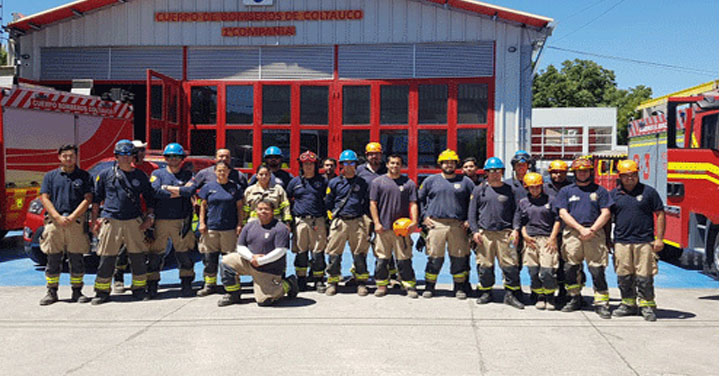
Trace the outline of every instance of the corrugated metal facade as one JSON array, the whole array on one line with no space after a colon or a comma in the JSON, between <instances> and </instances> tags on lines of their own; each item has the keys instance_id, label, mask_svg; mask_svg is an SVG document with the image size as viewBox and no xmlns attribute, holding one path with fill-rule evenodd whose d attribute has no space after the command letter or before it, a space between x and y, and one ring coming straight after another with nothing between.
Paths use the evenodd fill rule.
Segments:
<instances>
[{"instance_id":1,"label":"corrugated metal facade","mask_svg":"<svg viewBox=\"0 0 720 376\"><path fill-rule=\"evenodd\" d=\"M188 79L235 79L332 78L332 45L339 45L339 75L348 78L385 78L495 76L495 128L494 139L495 155L508 159L517 148L527 147L528 110L531 74L524 72L530 63L532 44L546 37L542 32L467 12L448 9L425 2L409 0L278 0L270 7L247 7L237 0L132 0L31 32L19 39L19 53L30 55L21 69L21 76L31 80L58 79L67 72L76 72L75 78L144 79L144 68L152 68L174 77L181 78L182 46L188 46ZM324 21L194 22L155 22L154 12L206 12L336 10L360 9L364 12L362 20ZM244 27L295 26L296 36L250 37L222 37L222 27ZM80 63L58 68L75 54L84 54ZM299 55L286 47L307 46Z\"/></svg>"}]
</instances>

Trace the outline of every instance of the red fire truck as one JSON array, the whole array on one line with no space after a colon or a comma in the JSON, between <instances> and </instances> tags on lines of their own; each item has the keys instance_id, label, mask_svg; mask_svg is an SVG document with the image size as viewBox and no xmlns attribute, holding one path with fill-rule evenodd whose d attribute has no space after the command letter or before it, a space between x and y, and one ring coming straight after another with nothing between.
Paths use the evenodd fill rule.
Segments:
<instances>
[{"instance_id":1,"label":"red fire truck","mask_svg":"<svg viewBox=\"0 0 720 376\"><path fill-rule=\"evenodd\" d=\"M87 168L104 158L112 156L114 143L120 139L133 139L133 110L130 104L102 100L98 97L78 94L37 87L18 87L0 89L0 187L0 232L3 236L7 231L22 229L28 205L38 194L45 172L58 167L57 148L63 144L73 143L79 146L78 162L81 168Z\"/></svg>"},{"instance_id":2,"label":"red fire truck","mask_svg":"<svg viewBox=\"0 0 720 376\"><path fill-rule=\"evenodd\" d=\"M672 97L667 98L664 111L656 111L655 115L631 122L629 126L629 156L637 162L640 168L640 180L656 188L665 200L666 225L664 258L677 258L683 255L687 262L702 267L704 271L717 275L718 266L718 96L716 88L712 94Z\"/></svg>"}]
</instances>

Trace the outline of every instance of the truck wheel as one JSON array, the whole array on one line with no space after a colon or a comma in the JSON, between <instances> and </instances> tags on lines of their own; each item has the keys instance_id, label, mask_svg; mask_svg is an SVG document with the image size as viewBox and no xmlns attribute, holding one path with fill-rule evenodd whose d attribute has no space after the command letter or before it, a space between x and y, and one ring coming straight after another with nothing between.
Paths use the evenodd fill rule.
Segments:
<instances>
[{"instance_id":1,"label":"truck wheel","mask_svg":"<svg viewBox=\"0 0 720 376\"><path fill-rule=\"evenodd\" d=\"M704 272L718 278L718 257L720 257L720 253L718 250L718 224L711 224L708 231L705 248Z\"/></svg>"},{"instance_id":2,"label":"truck wheel","mask_svg":"<svg viewBox=\"0 0 720 376\"><path fill-rule=\"evenodd\" d=\"M683 254L683 250L679 248L665 244L664 249L658 252L658 257L662 260L668 262L673 263L677 262L682 255Z\"/></svg>"}]
</instances>

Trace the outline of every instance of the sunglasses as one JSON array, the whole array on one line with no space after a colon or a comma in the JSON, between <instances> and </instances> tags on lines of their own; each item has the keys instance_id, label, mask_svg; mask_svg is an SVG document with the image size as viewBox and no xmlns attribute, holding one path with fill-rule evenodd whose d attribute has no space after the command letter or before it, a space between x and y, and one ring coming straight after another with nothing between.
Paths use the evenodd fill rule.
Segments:
<instances>
[{"instance_id":1,"label":"sunglasses","mask_svg":"<svg viewBox=\"0 0 720 376\"><path fill-rule=\"evenodd\" d=\"M494 173L501 172L504 170L500 169L487 169L489 170L485 170L489 173Z\"/></svg>"},{"instance_id":2,"label":"sunglasses","mask_svg":"<svg viewBox=\"0 0 720 376\"><path fill-rule=\"evenodd\" d=\"M340 163L343 165L348 166L352 166L356 165L356 162L349 161L345 161Z\"/></svg>"}]
</instances>

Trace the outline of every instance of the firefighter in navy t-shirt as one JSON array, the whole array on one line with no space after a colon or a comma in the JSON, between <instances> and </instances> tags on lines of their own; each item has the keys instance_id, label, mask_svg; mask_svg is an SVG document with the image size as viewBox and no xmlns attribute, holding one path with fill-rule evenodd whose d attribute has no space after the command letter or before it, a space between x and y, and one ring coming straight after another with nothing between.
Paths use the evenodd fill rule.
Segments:
<instances>
[{"instance_id":1,"label":"firefighter in navy t-shirt","mask_svg":"<svg viewBox=\"0 0 720 376\"><path fill-rule=\"evenodd\" d=\"M96 179L92 212L93 233L98 234L97 252L100 257L95 283L96 297L92 299L92 304L101 304L109 300L110 284L117 256L122 244L126 245L132 273L132 294L137 299L144 299L147 284L145 259L148 248L144 233L154 222L154 193L146 174L132 166L133 156L133 144L128 140L119 140L115 146L116 165L100 172ZM142 196L147 206L147 212L143 213L140 196ZM99 205L103 201L101 214Z\"/></svg>"},{"instance_id":2,"label":"firefighter in navy t-shirt","mask_svg":"<svg viewBox=\"0 0 720 376\"><path fill-rule=\"evenodd\" d=\"M368 229L363 218L368 196L368 184L355 173L358 160L356 153L351 150L345 150L340 154L341 175L330 180L326 191L325 206L329 214L330 221L329 238L325 253L329 256L328 277L329 286L325 294L331 296L337 293L337 286L341 278L341 262L346 242L348 243L353 259L354 269L351 271L356 282L358 295L365 296L369 293L366 284L369 277L367 266L368 242Z\"/></svg>"},{"instance_id":3,"label":"firefighter in navy t-shirt","mask_svg":"<svg viewBox=\"0 0 720 376\"><path fill-rule=\"evenodd\" d=\"M518 243L518 228L513 228L513 221L516 208L516 202L511 186L502 181L504 166L503 161L496 157L491 157L485 163L484 168L487 174L487 180L474 188L471 198L468 213L468 221L473 234L473 239L478 245L476 252L477 266L479 281L477 288L480 292L480 296L477 300L477 304L487 304L492 300L491 291L495 282L494 269L495 258L497 258L504 276L504 286L506 290L504 303L519 309L524 309L524 305L521 301L521 296L518 253L511 247L516 247Z\"/></svg>"},{"instance_id":4,"label":"firefighter in navy t-shirt","mask_svg":"<svg viewBox=\"0 0 720 376\"><path fill-rule=\"evenodd\" d=\"M84 170L77 167L77 145L63 145L58 150L58 158L60 162L60 168L50 171L44 176L40 192L40 198L45 209L44 227L40 240L40 248L47 256L47 264L45 272L47 288L47 294L40 300L40 305L48 305L58 301L57 293L62 266L63 255L66 254L69 264L72 293L71 301L85 303L91 300L82 294L83 280L85 269L83 255L89 251L89 239L85 231L86 219L85 213L92 200L92 181L90 175Z\"/></svg>"},{"instance_id":5,"label":"firefighter in navy t-shirt","mask_svg":"<svg viewBox=\"0 0 720 376\"><path fill-rule=\"evenodd\" d=\"M646 321L656 321L653 278L658 271L655 254L664 248L663 240L665 229L665 217L663 203L655 189L639 182L637 164L631 160L619 161L617 168L622 184L610 192L614 205L612 210L614 215L614 261L622 303L612 314L619 317L637 314L637 306ZM657 215L657 229L654 228L654 215Z\"/></svg>"},{"instance_id":6,"label":"firefighter in navy t-shirt","mask_svg":"<svg viewBox=\"0 0 720 376\"><path fill-rule=\"evenodd\" d=\"M388 265L392 255L396 256L400 277L409 298L417 298L415 274L412 265L412 241L408 235L416 228L418 219L417 190L415 183L400 172L403 165L403 159L401 155L394 154L389 156L386 166L388 170L387 174L374 179L370 185L370 209L376 234L375 241L375 252L377 256L377 261L375 271L375 279L378 287L374 296L381 297L386 295L389 282L389 270ZM396 233L396 221L403 219L397 223L398 230Z\"/></svg>"},{"instance_id":7,"label":"firefighter in navy t-shirt","mask_svg":"<svg viewBox=\"0 0 720 376\"><path fill-rule=\"evenodd\" d=\"M607 319L611 317L609 309L609 296L605 273L608 262L608 249L606 243L606 234L604 228L611 216L610 209L613 201L606 189L593 182L593 165L588 159L579 158L572 162L571 168L574 172L576 182L561 189L555 199L555 205L559 210L560 217L565 223L563 234L562 255L565 260L565 276L572 276L577 275L585 260L593 280L595 294L594 299L595 311L602 318ZM566 279L566 288L570 299L561 310L565 312L570 312L581 309L581 284Z\"/></svg>"},{"instance_id":8,"label":"firefighter in navy t-shirt","mask_svg":"<svg viewBox=\"0 0 720 376\"><path fill-rule=\"evenodd\" d=\"M190 254L195 245L195 236L190 227L193 214L193 206L190 198L195 194L193 187L186 186L192 179L192 172L187 169L181 169L182 162L185 156L185 152L181 145L176 143L170 143L164 148L163 155L167 163L166 167L153 171L150 178L151 183L155 192L156 202L155 240L150 244L150 251L148 255L148 296L153 299L157 294L159 280L162 263L168 240L172 241L178 266L181 283L181 296L186 297L195 296L191 286L194 276L194 263Z\"/></svg>"},{"instance_id":9,"label":"firefighter in navy t-shirt","mask_svg":"<svg viewBox=\"0 0 720 376\"><path fill-rule=\"evenodd\" d=\"M206 183L197 195L201 200L198 231L200 231L199 250L203 254L205 287L197 292L197 296L206 296L218 292L217 280L218 264L221 253L225 255L234 251L238 236L242 228L243 214L243 193L240 186L229 180L230 165L226 162L220 160L215 166L216 181Z\"/></svg>"},{"instance_id":10,"label":"firefighter in navy t-shirt","mask_svg":"<svg viewBox=\"0 0 720 376\"><path fill-rule=\"evenodd\" d=\"M275 203L270 200L261 200L257 205L256 210L258 220L250 222L243 228L237 243L237 251L224 257L221 266L222 281L227 293L218 302L219 307L241 303L239 275L250 275L253 280L253 290L256 303L261 306L270 306L285 295L291 298L296 297L298 292L297 277L293 275L285 280L286 256L290 241L290 233L286 225L274 218Z\"/></svg>"},{"instance_id":11,"label":"firefighter in navy t-shirt","mask_svg":"<svg viewBox=\"0 0 720 376\"><path fill-rule=\"evenodd\" d=\"M571 184L567 177L568 169L567 163L562 160L553 160L550 164L548 171L550 175L550 181L544 184L544 193L548 195L553 206L553 202L559 191L564 187ZM558 293L555 303L559 306L564 303L566 295L564 268L564 260L560 256L556 277L558 285ZM562 228L564 224L561 221L561 231L558 237L558 247L562 250ZM577 277L581 284L585 280L584 271L580 270ZM557 213L557 208L554 209Z\"/></svg>"},{"instance_id":12,"label":"firefighter in navy t-shirt","mask_svg":"<svg viewBox=\"0 0 720 376\"><path fill-rule=\"evenodd\" d=\"M298 157L302 170L301 175L293 178L287 185L286 194L291 203L291 210L293 217L293 238L294 246L292 250L296 253L294 265L297 270L303 270L307 273L309 262L309 253L313 254L310 269L312 278L315 282L315 290L320 293L325 293L326 287L324 283L324 271L326 266L324 254L327 239L326 220L326 213L324 205L324 198L327 187L327 183L324 177L319 174L318 158L312 151L306 151ZM306 289L306 280L298 282L302 290Z\"/></svg>"},{"instance_id":13,"label":"firefighter in navy t-shirt","mask_svg":"<svg viewBox=\"0 0 720 376\"><path fill-rule=\"evenodd\" d=\"M475 186L469 178L455 173L459 159L455 151L449 149L440 153L437 162L443 172L428 177L419 188L418 196L422 211L423 223L428 230L426 245L428 258L425 273L426 286L422 296L429 299L433 296L438 275L443 265L446 248L450 258L450 271L454 283L453 294L460 299L466 299L471 289L468 281L469 267L469 255L470 249L467 237L467 215L470 196Z\"/></svg>"},{"instance_id":14,"label":"firefighter in navy t-shirt","mask_svg":"<svg viewBox=\"0 0 720 376\"><path fill-rule=\"evenodd\" d=\"M561 227L557 213L551 205L549 196L543 192L543 180L541 174L530 172L525 175L524 183L529 193L519 201L519 205L515 213L514 222L515 227L521 226L521 234L524 240L523 253L523 261L528 270L531 280L531 290L536 296L536 309L542 309L555 310L554 293L557 287L555 275L559 263L558 236Z\"/></svg>"}]
</instances>

